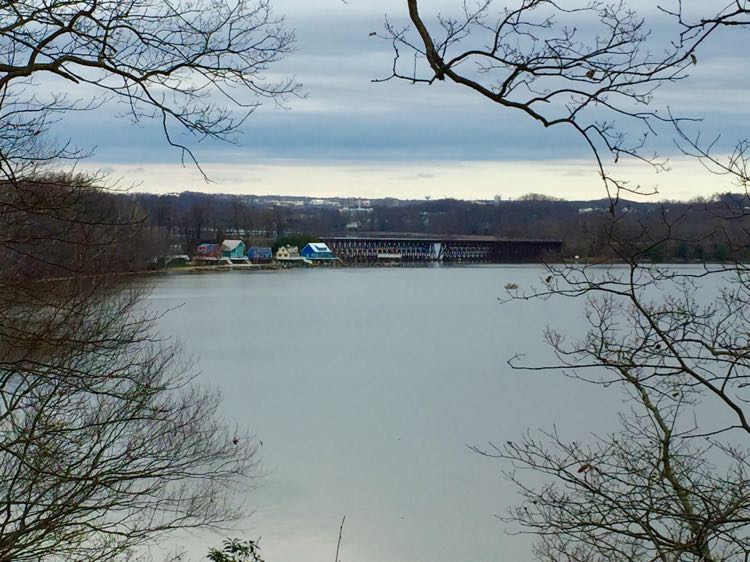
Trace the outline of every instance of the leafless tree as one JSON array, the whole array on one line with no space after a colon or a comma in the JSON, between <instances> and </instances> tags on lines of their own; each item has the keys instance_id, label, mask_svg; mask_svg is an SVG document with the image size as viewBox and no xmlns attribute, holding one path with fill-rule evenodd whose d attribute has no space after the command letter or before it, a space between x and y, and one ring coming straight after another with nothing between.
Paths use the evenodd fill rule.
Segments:
<instances>
[{"instance_id":1,"label":"leafless tree","mask_svg":"<svg viewBox=\"0 0 750 562\"><path fill-rule=\"evenodd\" d=\"M3 269L0 273L0 524L0 560L112 560L137 558L140 548L174 529L225 526L243 513L235 494L256 473L253 439L220 423L219 396L196 385L193 374L180 358L179 349L157 335L153 323L159 318L145 309L142 297L147 288L143 281L125 283L119 274L140 266L151 256L139 247L150 242L144 238L138 211L124 200L90 186L83 179L57 177L35 182L19 182L3 186L4 205L0 207Z\"/></svg>"},{"instance_id":2,"label":"leafless tree","mask_svg":"<svg viewBox=\"0 0 750 562\"><path fill-rule=\"evenodd\" d=\"M142 548L176 529L220 527L233 521L243 512L236 492L255 474L254 446L251 438L220 423L219 396L196 385L177 348L154 332L155 317L143 304L144 283L123 283L120 273L140 268L152 256L142 213L128 198L114 196L102 176L86 177L58 168L87 154L73 142L56 143L49 134L51 124L73 112L120 104L124 115L136 122L155 118L169 143L177 147L188 160L196 160L188 145L176 139L179 128L195 137L229 140L263 97L278 101L299 90L292 80L273 83L264 79L269 66L290 51L294 37L263 1L52 0L0 2L0 322L0 560L133 560L143 556Z\"/></svg>"},{"instance_id":3,"label":"leafless tree","mask_svg":"<svg viewBox=\"0 0 750 562\"><path fill-rule=\"evenodd\" d=\"M509 514L507 520L520 526L520 531L538 534L536 553L541 560L644 560L683 561L746 560L749 553L750 513L747 401L748 360L746 299L748 295L747 270L719 268L723 276L734 275L721 284L715 282L711 268L677 271L665 266L643 265L634 261L614 268L556 267L541 281L547 288L529 295L514 294L511 298L586 297L589 329L581 341L572 341L563 333L551 329L545 334L559 361L549 366L528 365L519 357L510 362L515 369L562 370L569 376L593 384L620 388L628 396L627 407L620 415L622 430L577 441L563 439L556 429L539 436L528 434L521 439L481 449L486 455L504 459L514 468L507 474L519 487L525 502ZM542 486L528 478L528 470L551 477Z\"/></svg>"},{"instance_id":4,"label":"leafless tree","mask_svg":"<svg viewBox=\"0 0 750 562\"><path fill-rule=\"evenodd\" d=\"M86 110L108 101L121 102L125 115L135 122L155 118L161 125L168 142L180 148L186 157L195 160L189 148L175 138L176 126L196 136L230 140L263 97L277 101L300 90L292 79L274 83L264 78L269 66L291 51L294 37L283 25L283 20L274 18L268 0L169 2L150 0L89 0L81 1L56 0L8 2L0 5L0 103L3 133L0 151L3 175L17 176L16 167L29 155L39 160L81 156L81 151L71 146L48 146L37 138L44 134L51 120L71 110Z\"/></svg>"},{"instance_id":5,"label":"leafless tree","mask_svg":"<svg viewBox=\"0 0 750 562\"><path fill-rule=\"evenodd\" d=\"M236 433L220 424L218 394L198 388L180 364L177 349L162 342L153 332L152 318L141 312L139 291L110 285L111 295L102 295L102 278L94 278L31 284L23 296L16 291L4 297L0 313L3 337L0 361L0 458L0 488L4 492L0 501L0 560L118 560L137 556L138 548L177 528L217 527L230 522L242 512L229 493L254 474L254 446L248 436Z\"/></svg>"},{"instance_id":6,"label":"leafless tree","mask_svg":"<svg viewBox=\"0 0 750 562\"><path fill-rule=\"evenodd\" d=\"M659 245L680 241L680 216L663 215L658 225L629 220L626 207L615 213L619 193L634 186L610 176L605 156L630 156L660 167L660 162L643 154L646 137L664 125L675 133L678 146L717 173L729 176L745 189L748 182L747 141L740 141L728 159L715 151L715 143L689 131L693 124L667 111L657 112L658 85L687 79L706 39L728 27L750 26L750 5L741 0L719 6L701 5L702 16L687 15L680 1L659 8L674 23L674 34L657 56L645 21L623 2L610 5L593 1L573 7L546 0L523 0L494 13L489 2L465 6L460 18L438 16L433 26L420 13L417 0L406 0L414 31L386 24L386 35L393 43L396 55L390 78L428 83L447 79L472 90L504 109L519 110L546 127L565 125L575 130L590 148L613 205L607 239L616 266L552 265L534 289L508 285L509 298L586 298L587 333L579 342L549 328L546 338L558 357L554 364L540 366L516 356L510 363L516 369L553 370L590 383L619 388L628 395L619 431L579 441L566 440L558 429L476 449L483 454L503 459L525 502L506 517L517 531L537 535L535 553L540 560L588 562L619 561L705 562L750 560L750 529L748 388L750 271L729 252L724 262L680 270L650 262ZM730 249L748 248L748 200L746 191L726 206L708 209L718 223L710 236L723 236ZM403 63L404 49L415 55L415 65ZM640 131L633 143L623 131Z\"/></svg>"},{"instance_id":7,"label":"leafless tree","mask_svg":"<svg viewBox=\"0 0 750 562\"><path fill-rule=\"evenodd\" d=\"M646 193L642 187L612 174L609 166L623 157L631 157L662 170L667 169L666 161L648 150L648 138L661 130L690 121L653 106L654 95L659 85L683 81L697 61L696 54L708 37L721 27L747 24L748 10L746 2L731 2L727 7L694 22L684 16L681 3L672 11L662 8L674 21L674 34L667 40L658 43L644 19L624 1L610 3L593 0L571 4L545 0L520 0L499 8L490 0L474 3L464 3L459 16L453 17L437 14L424 17L417 0L405 0L413 29L396 26L387 20L384 37L392 42L395 56L391 75L375 81L398 79L427 84L447 80L470 89L501 108L521 112L545 127L566 126L579 135L592 154L614 210L620 191Z\"/></svg>"},{"instance_id":8,"label":"leafless tree","mask_svg":"<svg viewBox=\"0 0 750 562\"><path fill-rule=\"evenodd\" d=\"M735 261L678 268L649 262L648 255L658 245L679 240L677 226L682 217L663 215L661 227L628 223L626 214L610 220L609 246L617 259L617 265L552 265L535 288L511 288L509 298L586 298L587 333L577 341L564 332L549 328L545 335L558 361L541 367L516 356L510 363L515 369L562 371L572 378L625 392L627 406L619 414L622 429L607 435L593 434L586 440L565 440L557 429L481 449L481 453L506 460L512 468L507 475L518 485L525 502L505 518L520 531L537 534L536 553L540 560L719 561L748 560L750 533L750 468L748 392L750 361L748 302L750 295L750 271L745 263ZM736 204L712 208L721 227L742 225L726 241L734 251L748 248L747 195L736 197ZM542 485L528 473L549 477Z\"/></svg>"}]
</instances>

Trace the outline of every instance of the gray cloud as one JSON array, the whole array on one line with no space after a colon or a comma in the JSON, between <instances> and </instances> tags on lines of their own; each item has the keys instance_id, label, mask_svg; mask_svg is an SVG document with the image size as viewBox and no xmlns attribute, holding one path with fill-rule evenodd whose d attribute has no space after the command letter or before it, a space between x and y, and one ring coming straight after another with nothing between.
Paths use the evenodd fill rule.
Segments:
<instances>
[{"instance_id":1,"label":"gray cloud","mask_svg":"<svg viewBox=\"0 0 750 562\"><path fill-rule=\"evenodd\" d=\"M393 55L389 43L370 37L369 32L381 30L386 12L395 21L406 21L404 1L373 2L352 0L349 5L335 0L277 0L276 11L287 14L287 22L297 30L297 52L273 70L273 76L293 74L306 85L307 99L289 99L290 111L275 109L272 104L261 107L248 121L238 147L182 137L178 138L193 147L201 160L212 162L233 162L245 164L279 158L304 161L502 161L589 158L586 146L572 131L561 128L546 130L522 114L493 104L456 85L440 83L428 86L393 81L376 85L370 80L389 75ZM750 77L740 70L745 66L736 45L747 44L748 34L731 31L708 43L690 80L657 90L654 101L677 112L706 119L700 126L710 132L723 132L727 148L733 139L747 135L737 115L749 112L741 97L750 87ZM106 106L95 112L70 114L55 131L62 138L72 137L78 144L97 147L96 161L136 163L179 162L180 153L166 145L157 123L146 122L137 128L126 120L112 118L121 108ZM653 9L653 2L637 1L655 20L654 42L657 46L671 38L671 29ZM674 154L671 131L665 129L652 142L652 149ZM443 0L430 4L429 11L447 11L460 5L457 0Z\"/></svg>"}]
</instances>

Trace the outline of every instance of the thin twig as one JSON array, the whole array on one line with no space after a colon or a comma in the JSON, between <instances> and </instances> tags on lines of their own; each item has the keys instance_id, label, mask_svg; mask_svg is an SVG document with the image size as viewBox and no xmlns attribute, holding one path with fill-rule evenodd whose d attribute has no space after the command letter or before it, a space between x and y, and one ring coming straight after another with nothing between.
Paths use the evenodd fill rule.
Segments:
<instances>
[{"instance_id":1,"label":"thin twig","mask_svg":"<svg viewBox=\"0 0 750 562\"><path fill-rule=\"evenodd\" d=\"M345 520L345 516L343 516L342 519L339 531L339 533L336 551L335 560L334 562L340 562L339 559L339 552L342 536L343 527Z\"/></svg>"}]
</instances>

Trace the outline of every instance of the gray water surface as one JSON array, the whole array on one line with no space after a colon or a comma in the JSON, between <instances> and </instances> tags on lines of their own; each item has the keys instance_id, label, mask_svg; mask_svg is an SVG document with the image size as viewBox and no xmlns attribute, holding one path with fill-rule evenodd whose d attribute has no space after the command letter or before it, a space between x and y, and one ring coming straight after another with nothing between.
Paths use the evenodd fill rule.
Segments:
<instances>
[{"instance_id":1,"label":"gray water surface","mask_svg":"<svg viewBox=\"0 0 750 562\"><path fill-rule=\"evenodd\" d=\"M261 442L263 476L246 500L253 514L234 535L261 539L264 556L268 562L333 562L341 517L346 514L340 557L343 562L453 562L457 560L524 562L531 559L528 538L507 535L498 517L517 501L516 492L500 473L507 466L471 451L468 446L515 439L527 429L558 427L562 435L574 439L617 424L615 410L622 397L617 391L606 393L556 374L512 371L505 362L516 353L526 353L528 361L541 364L552 360L542 336L546 325L581 334L583 301L567 300L498 303L507 282L526 287L544 275L542 266L484 266L480 267L323 269L257 273L237 272L170 276L158 280L148 304L158 309L175 308L158 323L161 334L178 337L200 371L200 380L222 390L227 421L251 429ZM215 537L191 538L191 549L200 553L221 541Z\"/></svg>"}]
</instances>

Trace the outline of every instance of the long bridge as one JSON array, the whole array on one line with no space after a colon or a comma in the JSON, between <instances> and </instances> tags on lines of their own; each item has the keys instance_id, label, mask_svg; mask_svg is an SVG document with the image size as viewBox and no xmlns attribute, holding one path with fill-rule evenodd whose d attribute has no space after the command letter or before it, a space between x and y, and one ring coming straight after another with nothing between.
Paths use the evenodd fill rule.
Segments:
<instances>
[{"instance_id":1,"label":"long bridge","mask_svg":"<svg viewBox=\"0 0 750 562\"><path fill-rule=\"evenodd\" d=\"M381 235L362 236L322 237L321 241L327 244L334 254L345 262L354 263L375 263L379 261L430 262L519 263L552 260L561 257L563 246L562 240L536 240L504 239L486 236L446 236L412 235L393 236Z\"/></svg>"}]
</instances>

